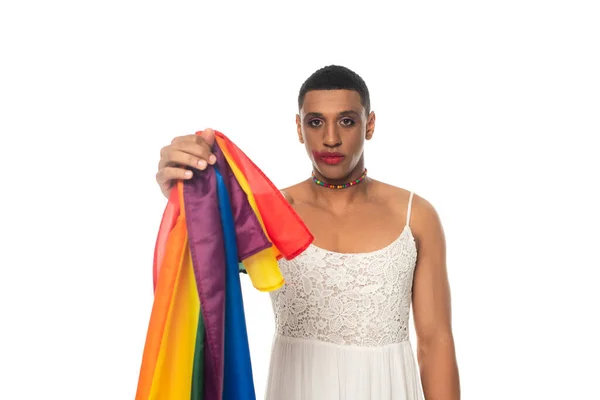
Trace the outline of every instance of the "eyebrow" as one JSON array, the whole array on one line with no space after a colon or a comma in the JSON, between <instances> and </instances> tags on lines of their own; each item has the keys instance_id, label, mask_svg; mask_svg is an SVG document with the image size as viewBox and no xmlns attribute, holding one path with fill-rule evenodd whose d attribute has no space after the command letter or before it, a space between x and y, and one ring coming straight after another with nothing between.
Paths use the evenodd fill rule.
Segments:
<instances>
[{"instance_id":1,"label":"eyebrow","mask_svg":"<svg viewBox=\"0 0 600 400\"><path fill-rule=\"evenodd\" d=\"M357 112L353 110L347 110L339 113L338 116L342 117L343 116L355 116L360 119L360 114ZM324 118L324 116L322 113L314 112L310 112L305 115L305 118Z\"/></svg>"}]
</instances>

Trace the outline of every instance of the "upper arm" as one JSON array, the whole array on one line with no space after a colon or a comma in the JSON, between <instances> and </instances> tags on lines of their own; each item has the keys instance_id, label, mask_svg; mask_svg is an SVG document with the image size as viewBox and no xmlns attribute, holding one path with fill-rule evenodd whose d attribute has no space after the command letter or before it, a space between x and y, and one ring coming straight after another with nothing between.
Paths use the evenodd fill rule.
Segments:
<instances>
[{"instance_id":1,"label":"upper arm","mask_svg":"<svg viewBox=\"0 0 600 400\"><path fill-rule=\"evenodd\" d=\"M413 217L411 222L418 246L418 254L413 285L413 313L416 333L419 341L426 342L433 340L446 338L452 335L451 328L451 309L450 290L446 262L446 243L443 229L438 213L430 203L419 197L415 196L413 207Z\"/></svg>"}]
</instances>

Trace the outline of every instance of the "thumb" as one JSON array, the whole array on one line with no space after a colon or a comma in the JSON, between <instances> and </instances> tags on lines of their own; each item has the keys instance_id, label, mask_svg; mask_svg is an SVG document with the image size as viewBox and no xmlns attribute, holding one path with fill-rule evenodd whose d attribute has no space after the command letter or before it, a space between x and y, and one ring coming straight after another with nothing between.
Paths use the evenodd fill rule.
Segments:
<instances>
[{"instance_id":1,"label":"thumb","mask_svg":"<svg viewBox=\"0 0 600 400\"><path fill-rule=\"evenodd\" d=\"M200 135L208 145L212 148L213 145L215 141L215 133L213 129L209 128L200 132Z\"/></svg>"}]
</instances>

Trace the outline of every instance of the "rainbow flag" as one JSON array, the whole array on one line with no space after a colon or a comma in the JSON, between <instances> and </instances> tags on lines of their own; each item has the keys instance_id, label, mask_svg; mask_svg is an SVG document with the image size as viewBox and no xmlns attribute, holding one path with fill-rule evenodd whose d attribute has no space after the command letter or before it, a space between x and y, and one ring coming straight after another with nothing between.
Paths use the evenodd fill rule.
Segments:
<instances>
[{"instance_id":1,"label":"rainbow flag","mask_svg":"<svg viewBox=\"0 0 600 400\"><path fill-rule=\"evenodd\" d=\"M254 400L255 396L239 271L247 273L256 289L266 292L280 288L284 283L277 261L281 257L292 259L306 249L313 239L307 228L279 191L250 159L221 132L215 132L214 154L217 158L216 164L203 171L196 170L193 179L178 182L172 191L161 221L155 247L153 271L154 297L135 400Z\"/></svg>"}]
</instances>

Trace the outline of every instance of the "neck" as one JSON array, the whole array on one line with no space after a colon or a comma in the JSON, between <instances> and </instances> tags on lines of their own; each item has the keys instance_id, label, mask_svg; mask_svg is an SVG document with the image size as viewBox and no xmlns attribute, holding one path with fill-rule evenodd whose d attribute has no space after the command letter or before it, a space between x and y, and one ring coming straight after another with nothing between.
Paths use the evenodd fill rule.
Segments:
<instances>
[{"instance_id":1,"label":"neck","mask_svg":"<svg viewBox=\"0 0 600 400\"><path fill-rule=\"evenodd\" d=\"M371 179L367 176L362 182L353 186L340 189L333 189L317 185L311 180L311 185L314 199L319 203L323 203L332 208L342 210L353 203L362 201L366 198L368 189L371 183ZM364 159L361 157L355 168L346 176L339 179L332 180L324 177L315 169L314 172L316 178L324 182L334 185L343 185L358 179L363 175L365 168Z\"/></svg>"}]
</instances>

